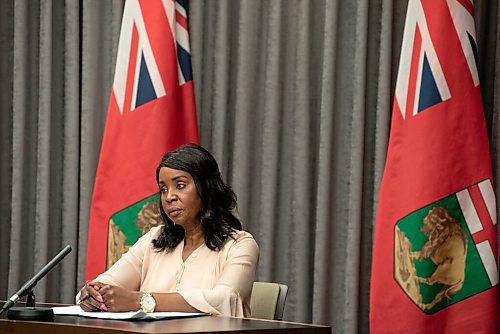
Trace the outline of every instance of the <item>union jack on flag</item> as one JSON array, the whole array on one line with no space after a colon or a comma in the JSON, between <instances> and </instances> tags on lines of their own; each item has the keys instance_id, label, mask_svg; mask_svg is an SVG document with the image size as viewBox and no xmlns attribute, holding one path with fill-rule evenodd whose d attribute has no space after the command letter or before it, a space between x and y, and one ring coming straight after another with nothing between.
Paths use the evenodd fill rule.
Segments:
<instances>
[{"instance_id":1,"label":"union jack on flag","mask_svg":"<svg viewBox=\"0 0 500 334\"><path fill-rule=\"evenodd\" d=\"M395 94L395 98L404 119L409 115L415 116L422 111L452 97L442 66L443 59L439 58L435 49L435 45L427 24L427 20L421 1L410 1L404 33ZM468 66L467 66L475 86L479 86L479 79L477 69L477 53L474 20L473 14L474 8L472 2L467 0L448 0L447 3L460 44Z\"/></svg>"},{"instance_id":2,"label":"union jack on flag","mask_svg":"<svg viewBox=\"0 0 500 334\"><path fill-rule=\"evenodd\" d=\"M183 85L192 79L187 14L187 0L165 0L160 2L161 6L151 6L141 5L141 1L128 1L125 6L113 88L120 112L130 111L152 100L167 95L172 81L169 76L176 72L178 77L178 85ZM171 42L178 56L175 62L168 58L169 52L164 52ZM171 28L159 31L155 25L163 25ZM163 15L153 12L157 10L161 11ZM177 69L173 69L173 64L177 64ZM156 20L151 20L152 16L156 16Z\"/></svg>"}]
</instances>

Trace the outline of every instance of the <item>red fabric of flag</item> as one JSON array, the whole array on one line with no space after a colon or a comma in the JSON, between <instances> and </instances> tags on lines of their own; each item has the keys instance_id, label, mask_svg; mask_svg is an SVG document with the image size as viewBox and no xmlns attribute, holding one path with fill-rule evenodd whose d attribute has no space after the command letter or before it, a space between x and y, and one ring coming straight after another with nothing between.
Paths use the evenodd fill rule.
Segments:
<instances>
[{"instance_id":1,"label":"red fabric of flag","mask_svg":"<svg viewBox=\"0 0 500 334\"><path fill-rule=\"evenodd\" d=\"M187 25L187 1L135 0L127 0L124 10L113 86L110 99L107 119L94 188L91 209L87 253L86 279L92 279L105 270L108 238L108 226L112 215L153 194L158 192L155 177L155 170L162 156L170 150L188 142L198 143L198 137Z\"/></svg>"},{"instance_id":2,"label":"red fabric of flag","mask_svg":"<svg viewBox=\"0 0 500 334\"><path fill-rule=\"evenodd\" d=\"M498 263L496 229L496 207L488 139L478 77L473 7L470 1L456 0L409 0L396 88L387 158L380 191L374 239L370 299L370 331L374 333L499 333Z\"/></svg>"}]
</instances>

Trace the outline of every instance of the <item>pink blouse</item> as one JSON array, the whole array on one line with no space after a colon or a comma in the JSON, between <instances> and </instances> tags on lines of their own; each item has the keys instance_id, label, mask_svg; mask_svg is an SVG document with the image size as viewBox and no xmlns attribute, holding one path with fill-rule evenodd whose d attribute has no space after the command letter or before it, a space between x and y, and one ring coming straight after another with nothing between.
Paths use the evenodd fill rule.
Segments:
<instances>
[{"instance_id":1,"label":"pink blouse","mask_svg":"<svg viewBox=\"0 0 500 334\"><path fill-rule=\"evenodd\" d=\"M105 284L109 284L122 287L131 290L158 293L178 292L190 305L202 312L218 315L245 317L251 316L249 302L259 256L259 248L252 235L244 231L236 231L235 240L229 237L220 251L212 251L204 243L198 248L183 262L182 257L185 242L181 241L172 252L158 252L153 249L152 240L157 238L161 231L161 227L154 227L137 241L109 270L98 276L95 280Z\"/></svg>"}]
</instances>

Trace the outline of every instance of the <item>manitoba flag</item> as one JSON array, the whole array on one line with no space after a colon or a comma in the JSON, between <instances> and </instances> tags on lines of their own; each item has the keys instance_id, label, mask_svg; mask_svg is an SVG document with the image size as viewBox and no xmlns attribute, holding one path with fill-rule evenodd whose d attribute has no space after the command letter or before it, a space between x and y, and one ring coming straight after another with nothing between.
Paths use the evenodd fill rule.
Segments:
<instances>
[{"instance_id":1,"label":"manitoba flag","mask_svg":"<svg viewBox=\"0 0 500 334\"><path fill-rule=\"evenodd\" d=\"M409 0L396 87L387 159L380 191L374 240L370 301L370 328L372 333L499 333L498 261L496 231L496 207L488 140L478 78L473 3L469 0Z\"/></svg>"},{"instance_id":2,"label":"manitoba flag","mask_svg":"<svg viewBox=\"0 0 500 334\"><path fill-rule=\"evenodd\" d=\"M115 73L91 206L87 254L86 279L93 279L113 263L147 230L160 222L158 207L158 190L155 179L155 170L165 152L189 142L198 142L198 138L190 55L187 15L187 1L177 0L127 0L124 9Z\"/></svg>"}]
</instances>

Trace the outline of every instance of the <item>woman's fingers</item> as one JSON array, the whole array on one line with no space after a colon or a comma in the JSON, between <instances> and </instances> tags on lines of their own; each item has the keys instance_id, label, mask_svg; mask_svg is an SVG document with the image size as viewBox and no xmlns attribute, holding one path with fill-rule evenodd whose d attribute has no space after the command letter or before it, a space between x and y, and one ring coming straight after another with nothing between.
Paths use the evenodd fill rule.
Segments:
<instances>
[{"instance_id":1,"label":"woman's fingers","mask_svg":"<svg viewBox=\"0 0 500 334\"><path fill-rule=\"evenodd\" d=\"M83 310L89 312L93 311L97 311L101 310L101 304L102 304L92 297L91 297L81 301L80 306Z\"/></svg>"},{"instance_id":2,"label":"woman's fingers","mask_svg":"<svg viewBox=\"0 0 500 334\"><path fill-rule=\"evenodd\" d=\"M92 285L89 283L86 290L89 296L102 303L103 301L102 295L100 289L101 291L101 286L99 285Z\"/></svg>"},{"instance_id":3,"label":"woman's fingers","mask_svg":"<svg viewBox=\"0 0 500 334\"><path fill-rule=\"evenodd\" d=\"M108 311L108 309L103 300L101 296L98 296L98 298L90 297L80 302L80 305L83 310L88 312L93 311Z\"/></svg>"},{"instance_id":4,"label":"woman's fingers","mask_svg":"<svg viewBox=\"0 0 500 334\"><path fill-rule=\"evenodd\" d=\"M105 285L100 288L99 292L103 298L108 310L113 312L134 311L138 308L135 306L135 302L139 300L139 292L129 290L116 286L109 285Z\"/></svg>"},{"instance_id":5,"label":"woman's fingers","mask_svg":"<svg viewBox=\"0 0 500 334\"><path fill-rule=\"evenodd\" d=\"M104 300L100 292L100 291L104 285L99 282L94 281L86 284L82 292L80 300L80 305L83 310L88 312L93 311L106 311L108 310L104 302Z\"/></svg>"}]
</instances>

